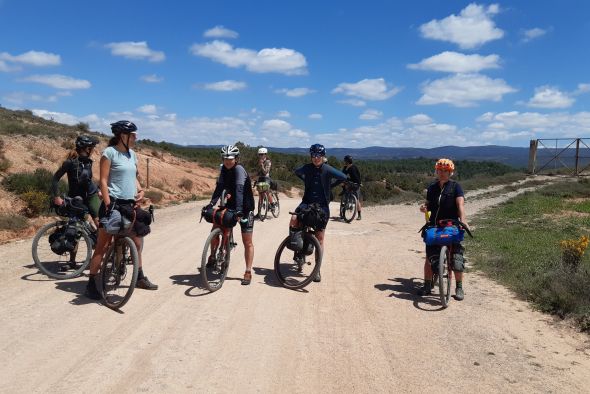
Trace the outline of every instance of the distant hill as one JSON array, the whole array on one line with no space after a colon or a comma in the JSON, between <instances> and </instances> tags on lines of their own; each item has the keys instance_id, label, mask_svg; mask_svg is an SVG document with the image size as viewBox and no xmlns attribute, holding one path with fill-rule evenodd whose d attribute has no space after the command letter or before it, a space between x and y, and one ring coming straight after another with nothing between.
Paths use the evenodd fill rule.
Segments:
<instances>
[{"instance_id":1,"label":"distant hill","mask_svg":"<svg viewBox=\"0 0 590 394\"><path fill-rule=\"evenodd\" d=\"M528 163L529 148L489 145L487 146L474 146L470 147L448 146L427 149L421 148L372 147L360 148L356 149L352 148L328 148L328 154L341 159L347 154L352 155L355 159L372 160L404 159L415 158L434 158L446 157L455 160L490 161L497 162L519 168L527 167ZM307 148L269 148L270 150L284 153L307 154L308 152Z\"/></svg>"}]
</instances>

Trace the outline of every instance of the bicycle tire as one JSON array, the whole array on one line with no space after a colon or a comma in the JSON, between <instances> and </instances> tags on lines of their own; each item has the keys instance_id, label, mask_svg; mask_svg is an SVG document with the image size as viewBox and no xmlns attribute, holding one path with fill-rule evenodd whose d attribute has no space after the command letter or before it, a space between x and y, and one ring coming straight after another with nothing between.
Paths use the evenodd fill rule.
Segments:
<instances>
[{"instance_id":1,"label":"bicycle tire","mask_svg":"<svg viewBox=\"0 0 590 394\"><path fill-rule=\"evenodd\" d=\"M316 275L320 270L323 255L323 251L319 242L316 237L308 233L303 233L304 245L307 243L312 243L314 247L313 257L313 262L305 262L304 266L313 264L312 270L307 269L304 275L299 270L299 265L295 262L294 258L288 258L287 254L296 253L286 248L291 237L287 236L280 245L275 255L274 266L275 275L280 284L284 287L290 289L299 289L303 288L313 281ZM305 255L305 258L310 257ZM301 278L298 281L297 277Z\"/></svg>"},{"instance_id":2,"label":"bicycle tire","mask_svg":"<svg viewBox=\"0 0 590 394\"><path fill-rule=\"evenodd\" d=\"M258 206L258 216L260 221L264 221L266 219L268 212L268 206L269 204L267 192L264 192Z\"/></svg>"},{"instance_id":3,"label":"bicycle tire","mask_svg":"<svg viewBox=\"0 0 590 394\"><path fill-rule=\"evenodd\" d=\"M133 293L137 282L139 267L139 260L137 248L133 240L129 237L121 237L113 241L103 259L101 267L101 281L103 301L106 306L112 309L119 309L125 305L129 300ZM131 270L128 284L122 286L122 280L128 278L128 271L130 265ZM121 252L116 251L120 248ZM120 252L120 256L116 255Z\"/></svg>"},{"instance_id":4,"label":"bicycle tire","mask_svg":"<svg viewBox=\"0 0 590 394\"><path fill-rule=\"evenodd\" d=\"M68 252L63 255L57 255L51 250L48 239L49 235L53 233L51 229L66 225L67 221L57 221L41 227L34 237L32 243L32 256L35 264L40 272L54 279L70 279L80 276L84 270L88 267L92 254L93 244L86 231L80 231L80 238L77 243L76 255L84 255L84 251L79 249L83 240L86 247L86 253L83 261L76 261L76 268L72 270L62 270L68 267L71 254Z\"/></svg>"},{"instance_id":5,"label":"bicycle tire","mask_svg":"<svg viewBox=\"0 0 590 394\"><path fill-rule=\"evenodd\" d=\"M351 193L346 193L343 199L345 203L342 211L343 219L347 224L353 221L357 214L357 197Z\"/></svg>"},{"instance_id":6,"label":"bicycle tire","mask_svg":"<svg viewBox=\"0 0 590 394\"><path fill-rule=\"evenodd\" d=\"M202 283L205 288L211 292L215 292L221 288L226 278L229 267L231 254L231 248L227 245L223 245L223 232L221 228L215 228L210 233L205 243L202 255L201 264L201 269L200 271L202 279ZM221 269L217 274L214 267L207 267L208 259L208 255L211 249L211 242L215 237L219 237L218 251L216 251L215 264L219 263L221 265ZM224 261L217 261L220 255L220 252L226 249L224 253L221 254L225 256Z\"/></svg>"},{"instance_id":7,"label":"bicycle tire","mask_svg":"<svg viewBox=\"0 0 590 394\"><path fill-rule=\"evenodd\" d=\"M440 252L438 268L438 277L439 297L441 301L443 308L447 308L450 300L450 296L451 282L452 278L451 273L448 269L449 255L447 246L442 246Z\"/></svg>"},{"instance_id":8,"label":"bicycle tire","mask_svg":"<svg viewBox=\"0 0 590 394\"><path fill-rule=\"evenodd\" d=\"M275 191L272 192L272 193L274 204L275 205L271 208L271 212L274 218L278 218L280 214L280 203L278 193Z\"/></svg>"}]
</instances>

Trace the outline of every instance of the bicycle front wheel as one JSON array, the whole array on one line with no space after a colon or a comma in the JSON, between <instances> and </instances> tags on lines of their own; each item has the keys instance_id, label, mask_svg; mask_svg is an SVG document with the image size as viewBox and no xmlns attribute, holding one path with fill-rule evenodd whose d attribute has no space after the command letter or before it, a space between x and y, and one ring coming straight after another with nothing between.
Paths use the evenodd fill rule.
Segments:
<instances>
[{"instance_id":1,"label":"bicycle front wheel","mask_svg":"<svg viewBox=\"0 0 590 394\"><path fill-rule=\"evenodd\" d=\"M287 237L280 245L276 253L274 263L275 275L283 287L291 289L301 289L309 284L320 270L322 260L323 252L319 242L316 237L308 233L304 233L304 246L302 251L295 252L290 250L286 247L291 237ZM309 255L305 254L309 247L308 245L312 245L313 249Z\"/></svg>"},{"instance_id":2,"label":"bicycle front wheel","mask_svg":"<svg viewBox=\"0 0 590 394\"><path fill-rule=\"evenodd\" d=\"M278 194L275 190L272 194L273 198L273 206L271 207L271 211L272 215L276 218L278 218L280 214L280 203Z\"/></svg>"},{"instance_id":3,"label":"bicycle front wheel","mask_svg":"<svg viewBox=\"0 0 590 394\"><path fill-rule=\"evenodd\" d=\"M450 299L451 293L451 281L452 279L451 274L448 268L449 260L449 251L447 246L442 246L441 248L438 267L438 278L439 296L444 309L447 307Z\"/></svg>"},{"instance_id":4,"label":"bicycle front wheel","mask_svg":"<svg viewBox=\"0 0 590 394\"><path fill-rule=\"evenodd\" d=\"M57 254L52 251L49 240L49 237L57 231L61 231L62 227L68 224L64 221L57 221L43 226L37 233L33 239L32 246L32 256L35 264L41 273L55 279L68 279L76 277L82 274L89 264L92 254L92 242L88 235L83 231L79 232L78 237L74 251L61 254Z\"/></svg>"},{"instance_id":5,"label":"bicycle front wheel","mask_svg":"<svg viewBox=\"0 0 590 394\"><path fill-rule=\"evenodd\" d=\"M105 305L112 309L118 309L124 306L129 300L135 288L137 281L139 266L139 261L138 252L135 244L131 238L127 237L123 237L114 240L108 250L103 259L101 270L102 294Z\"/></svg>"},{"instance_id":6,"label":"bicycle front wheel","mask_svg":"<svg viewBox=\"0 0 590 394\"><path fill-rule=\"evenodd\" d=\"M215 292L221 288L225 280L229 268L230 258L230 252L231 248L226 244L224 244L223 233L222 229L218 228L214 228L211 232L206 240L202 255L200 272L201 274L203 286L211 292ZM217 249L210 256L212 243L217 245Z\"/></svg>"},{"instance_id":7,"label":"bicycle front wheel","mask_svg":"<svg viewBox=\"0 0 590 394\"><path fill-rule=\"evenodd\" d=\"M350 223L356 217L357 211L357 200L356 196L348 192L343 198L343 203L341 209L343 218L346 223Z\"/></svg>"},{"instance_id":8,"label":"bicycle front wheel","mask_svg":"<svg viewBox=\"0 0 590 394\"><path fill-rule=\"evenodd\" d=\"M258 210L258 214L260 221L264 221L266 219L268 211L269 205L268 197L267 192L263 192L262 198L259 203Z\"/></svg>"}]
</instances>

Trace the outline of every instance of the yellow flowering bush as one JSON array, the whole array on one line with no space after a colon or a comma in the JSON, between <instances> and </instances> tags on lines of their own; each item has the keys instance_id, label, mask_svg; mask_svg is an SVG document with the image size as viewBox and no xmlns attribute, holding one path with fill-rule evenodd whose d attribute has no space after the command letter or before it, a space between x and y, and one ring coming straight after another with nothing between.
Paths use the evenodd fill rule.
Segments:
<instances>
[{"instance_id":1,"label":"yellow flowering bush","mask_svg":"<svg viewBox=\"0 0 590 394\"><path fill-rule=\"evenodd\" d=\"M585 252L585 251L589 244L589 240L588 236L581 236L579 239L565 240L560 241L560 246L562 250L562 260L565 266L575 269L578 267Z\"/></svg>"}]
</instances>

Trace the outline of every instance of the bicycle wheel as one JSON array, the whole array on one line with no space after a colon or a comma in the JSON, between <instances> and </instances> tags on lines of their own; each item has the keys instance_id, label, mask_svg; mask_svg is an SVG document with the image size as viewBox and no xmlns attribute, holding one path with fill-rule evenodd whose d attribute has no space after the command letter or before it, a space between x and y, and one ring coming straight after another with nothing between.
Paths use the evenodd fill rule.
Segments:
<instances>
[{"instance_id":1,"label":"bicycle wheel","mask_svg":"<svg viewBox=\"0 0 590 394\"><path fill-rule=\"evenodd\" d=\"M33 238L32 247L32 256L35 264L39 271L52 278L57 279L68 279L76 277L82 274L89 264L92 254L92 242L88 235L85 231L79 231L77 239L77 244L76 249L72 252L66 252L60 255L53 252L50 246L49 237L56 231L67 225L67 221L58 221L48 224L42 227Z\"/></svg>"},{"instance_id":2,"label":"bicycle wheel","mask_svg":"<svg viewBox=\"0 0 590 394\"><path fill-rule=\"evenodd\" d=\"M438 267L438 278L439 296L444 309L447 307L450 299L451 293L451 281L452 279L450 271L448 269L449 258L448 253L448 246L442 246L441 248Z\"/></svg>"},{"instance_id":3,"label":"bicycle wheel","mask_svg":"<svg viewBox=\"0 0 590 394\"><path fill-rule=\"evenodd\" d=\"M212 292L219 290L222 286L225 280L229 268L230 258L230 248L226 245L223 244L222 228L214 228L211 232L206 240L202 255L201 264L201 273L203 286L207 289ZM216 238L218 247L210 263L208 258L211 251L211 243Z\"/></svg>"},{"instance_id":4,"label":"bicycle wheel","mask_svg":"<svg viewBox=\"0 0 590 394\"><path fill-rule=\"evenodd\" d=\"M275 191L272 192L273 200L274 204L272 205L271 210L272 215L276 218L278 218L280 214L280 203L278 193Z\"/></svg>"},{"instance_id":5,"label":"bicycle wheel","mask_svg":"<svg viewBox=\"0 0 590 394\"><path fill-rule=\"evenodd\" d=\"M342 214L343 219L346 223L350 223L356 217L357 211L357 200L356 196L351 193L345 193L347 194L343 197L344 203Z\"/></svg>"},{"instance_id":6,"label":"bicycle wheel","mask_svg":"<svg viewBox=\"0 0 590 394\"><path fill-rule=\"evenodd\" d=\"M268 211L269 205L268 197L267 192L263 192L262 198L259 203L258 210L259 221L263 221L266 219Z\"/></svg>"},{"instance_id":7,"label":"bicycle wheel","mask_svg":"<svg viewBox=\"0 0 590 394\"><path fill-rule=\"evenodd\" d=\"M112 309L118 309L124 306L130 298L135 288L137 281L139 266L139 261L138 252L135 244L131 238L127 237L122 237L114 240L108 250L103 259L101 270L102 294L105 305Z\"/></svg>"},{"instance_id":8,"label":"bicycle wheel","mask_svg":"<svg viewBox=\"0 0 590 394\"><path fill-rule=\"evenodd\" d=\"M306 255L303 251L297 252L293 252L286 247L290 238L288 237L281 243L276 253L274 263L274 268L276 277L283 287L291 289L301 289L309 284L320 270L323 252L319 242L312 234L304 233L304 246L303 250L306 250L308 244L312 244L314 249L312 255Z\"/></svg>"}]
</instances>

